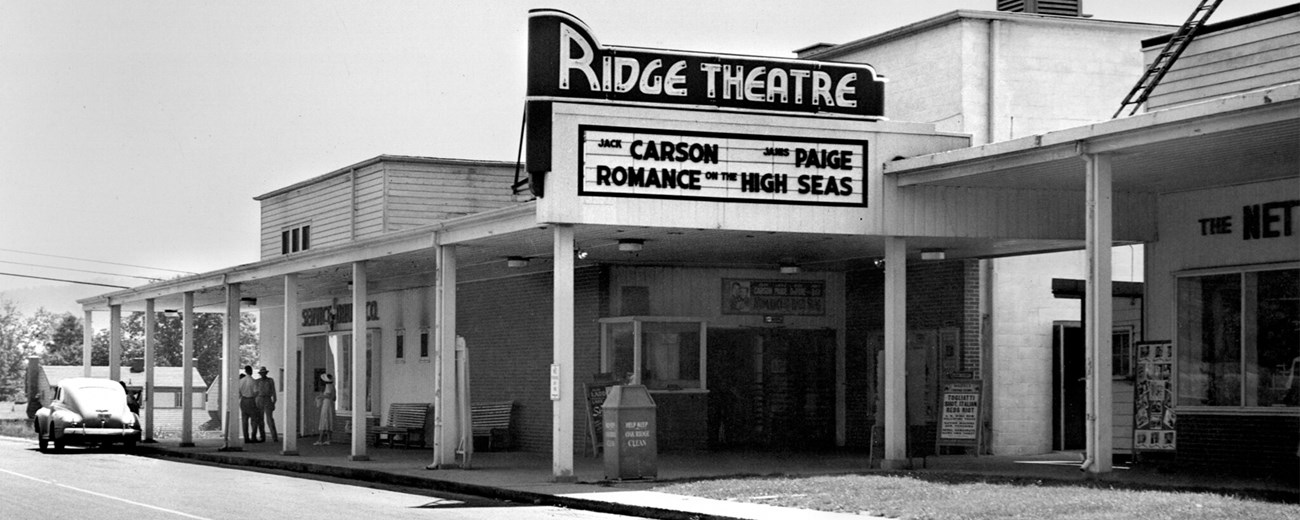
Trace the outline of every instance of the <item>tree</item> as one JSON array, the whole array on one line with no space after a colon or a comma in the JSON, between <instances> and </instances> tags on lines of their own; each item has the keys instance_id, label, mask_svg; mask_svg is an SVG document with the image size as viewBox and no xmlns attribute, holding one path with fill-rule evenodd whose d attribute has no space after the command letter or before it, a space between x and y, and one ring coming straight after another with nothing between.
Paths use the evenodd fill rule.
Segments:
<instances>
[{"instance_id":1,"label":"tree","mask_svg":"<svg viewBox=\"0 0 1300 520\"><path fill-rule=\"evenodd\" d=\"M42 363L49 365L76 365L82 363L83 326L81 320L70 313L55 316L56 321L45 345Z\"/></svg>"},{"instance_id":2,"label":"tree","mask_svg":"<svg viewBox=\"0 0 1300 520\"><path fill-rule=\"evenodd\" d=\"M0 400L11 400L23 393L27 359L39 351L48 332L47 325L51 313L43 309L37 310L37 315L30 318L25 316L13 301L0 299Z\"/></svg>"},{"instance_id":3,"label":"tree","mask_svg":"<svg viewBox=\"0 0 1300 520\"><path fill-rule=\"evenodd\" d=\"M223 347L224 315L215 313L195 313L194 354L196 367L207 385L221 375L221 356ZM182 367L184 321L179 317L169 317L162 313L156 313L155 346L155 366ZM144 359L144 312L133 312L122 321L122 350L120 362L128 367L132 359ZM252 313L241 313L240 330L239 365L256 364L258 357L258 329L256 315ZM96 333L92 350L92 365L108 365L109 332L106 328Z\"/></svg>"}]
</instances>

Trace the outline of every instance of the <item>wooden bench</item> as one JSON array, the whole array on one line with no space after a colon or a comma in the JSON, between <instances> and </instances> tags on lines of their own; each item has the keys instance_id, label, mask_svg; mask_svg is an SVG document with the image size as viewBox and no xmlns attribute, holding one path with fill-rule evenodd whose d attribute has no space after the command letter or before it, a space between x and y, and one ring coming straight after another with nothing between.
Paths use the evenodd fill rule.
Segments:
<instances>
[{"instance_id":1,"label":"wooden bench","mask_svg":"<svg viewBox=\"0 0 1300 520\"><path fill-rule=\"evenodd\" d=\"M494 447L509 448L511 440L510 431L513 401L475 403L471 405L471 413L472 435L475 439L486 438L487 451L492 451Z\"/></svg>"},{"instance_id":2,"label":"wooden bench","mask_svg":"<svg viewBox=\"0 0 1300 520\"><path fill-rule=\"evenodd\" d=\"M374 446L380 446L383 441L387 440L390 447L395 446L397 441L402 441L404 448L423 447L426 433L426 423L430 407L430 403L391 403L389 411L387 425L370 427L367 431L368 438Z\"/></svg>"}]
</instances>

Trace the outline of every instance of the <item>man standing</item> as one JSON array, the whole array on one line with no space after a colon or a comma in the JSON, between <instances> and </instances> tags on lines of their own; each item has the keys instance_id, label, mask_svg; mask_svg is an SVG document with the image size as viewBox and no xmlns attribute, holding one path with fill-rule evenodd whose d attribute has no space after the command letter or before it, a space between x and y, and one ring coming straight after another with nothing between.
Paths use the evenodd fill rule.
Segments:
<instances>
[{"instance_id":1,"label":"man standing","mask_svg":"<svg viewBox=\"0 0 1300 520\"><path fill-rule=\"evenodd\" d=\"M259 433L263 442L265 438L265 431L264 426L268 425L274 442L279 442L278 433L273 415L277 398L277 390L274 380L269 377L267 368L263 365L259 370L259 379L255 380L256 398L256 403L261 419L258 425Z\"/></svg>"},{"instance_id":2,"label":"man standing","mask_svg":"<svg viewBox=\"0 0 1300 520\"><path fill-rule=\"evenodd\" d=\"M262 442L255 438L260 420L260 414L256 404L256 389L252 374L252 366L246 364L240 377L239 388L241 420L245 443L251 443Z\"/></svg>"}]
</instances>

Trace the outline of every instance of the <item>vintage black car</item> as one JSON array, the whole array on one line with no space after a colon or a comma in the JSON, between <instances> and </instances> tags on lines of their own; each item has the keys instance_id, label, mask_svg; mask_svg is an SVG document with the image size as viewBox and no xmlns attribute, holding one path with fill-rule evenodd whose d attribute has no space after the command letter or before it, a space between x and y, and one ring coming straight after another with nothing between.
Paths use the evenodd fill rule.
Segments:
<instances>
[{"instance_id":1,"label":"vintage black car","mask_svg":"<svg viewBox=\"0 0 1300 520\"><path fill-rule=\"evenodd\" d=\"M45 452L52 443L56 451L69 444L90 445L122 444L125 448L132 448L141 440L141 430L138 415L129 407L127 391L120 382L108 379L78 377L64 379L57 382L51 403L36 412L35 427L37 431L39 448Z\"/></svg>"}]
</instances>

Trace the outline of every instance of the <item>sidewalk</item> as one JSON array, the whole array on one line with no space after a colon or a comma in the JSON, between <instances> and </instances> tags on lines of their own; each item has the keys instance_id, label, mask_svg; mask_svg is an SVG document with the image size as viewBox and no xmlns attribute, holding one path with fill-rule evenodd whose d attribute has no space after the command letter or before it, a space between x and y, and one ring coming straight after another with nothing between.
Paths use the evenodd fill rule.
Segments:
<instances>
[{"instance_id":1,"label":"sidewalk","mask_svg":"<svg viewBox=\"0 0 1300 520\"><path fill-rule=\"evenodd\" d=\"M656 492L650 489L667 481L706 478L787 475L818 475L869 472L870 465L865 453L722 453L660 454L658 482L605 482L603 460L585 457L574 458L576 483L554 483L549 454L510 452L474 453L470 469L425 469L432 459L431 449L409 450L367 447L368 461L350 461L348 443L312 447L309 437L299 443L299 456L281 456L279 444L251 444L236 452L219 451L221 440L197 440L194 448L180 448L175 440L140 446L140 454L228 465L280 470L487 497L519 503L556 506L609 513L665 519L774 519L805 518L826 520L869 517L682 496ZM1119 487L1233 493L1295 502L1300 498L1294 483L1281 479L1214 472L1177 471L1153 466L1116 470L1102 479ZM923 468L911 472L923 479L925 474L975 474L989 478L1085 481L1093 477L1079 470L1077 454L1065 453L1028 457L956 456L930 457Z\"/></svg>"}]
</instances>

